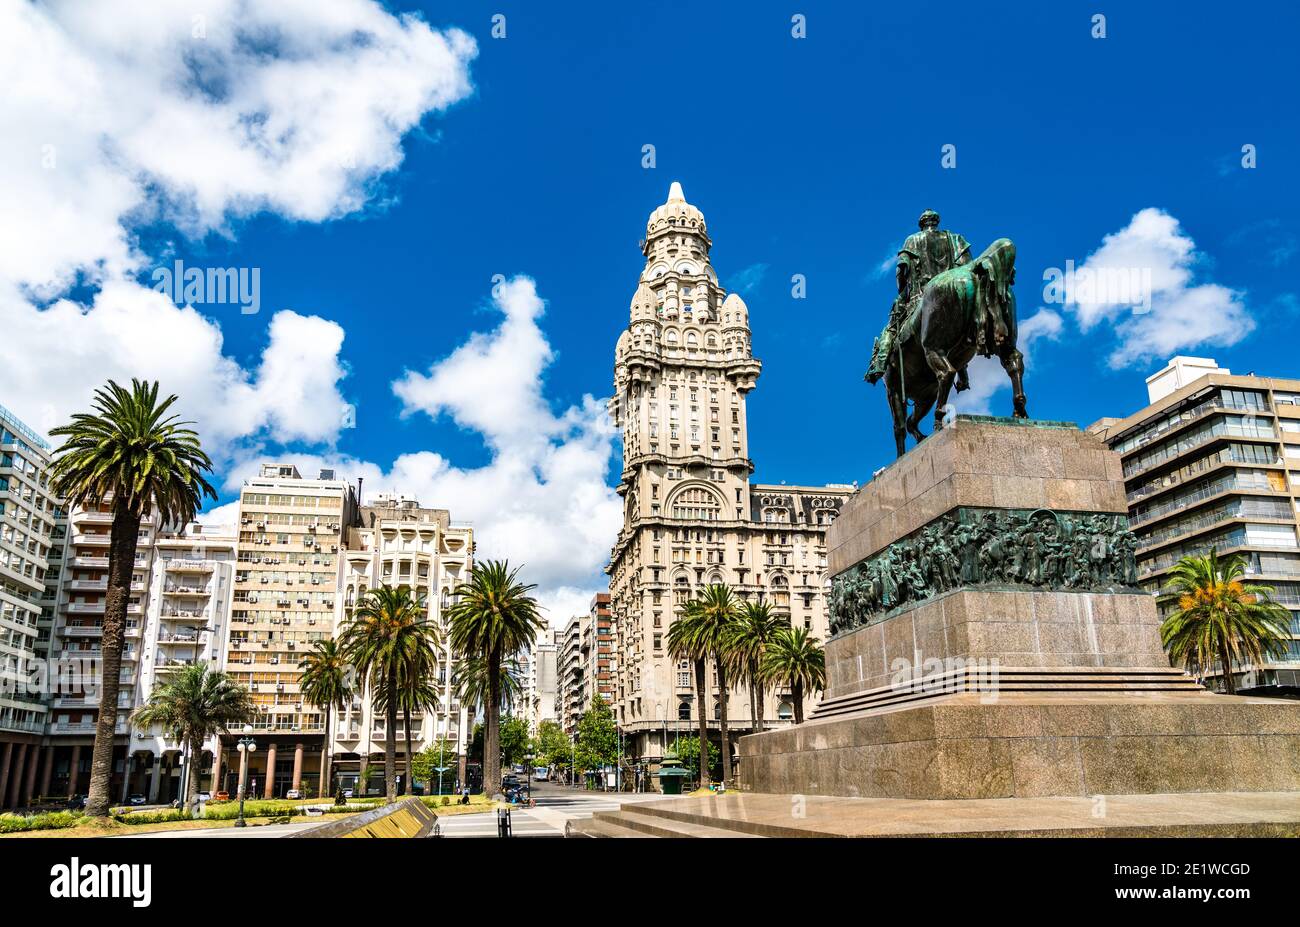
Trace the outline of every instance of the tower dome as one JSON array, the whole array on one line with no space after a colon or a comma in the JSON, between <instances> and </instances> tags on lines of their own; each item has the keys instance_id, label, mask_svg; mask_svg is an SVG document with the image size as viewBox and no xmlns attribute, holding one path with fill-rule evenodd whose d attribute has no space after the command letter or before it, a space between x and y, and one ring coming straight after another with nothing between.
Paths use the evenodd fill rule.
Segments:
<instances>
[{"instance_id":1,"label":"tower dome","mask_svg":"<svg viewBox=\"0 0 1300 927\"><path fill-rule=\"evenodd\" d=\"M651 213L647 223L647 238L656 233L671 229L685 229L703 235L707 234L704 216L698 208L688 203L685 199L681 184L673 180L666 202Z\"/></svg>"},{"instance_id":2,"label":"tower dome","mask_svg":"<svg viewBox=\"0 0 1300 927\"><path fill-rule=\"evenodd\" d=\"M741 297L733 291L724 300L721 309L724 327L739 327L748 328L748 311L747 306Z\"/></svg>"},{"instance_id":3,"label":"tower dome","mask_svg":"<svg viewBox=\"0 0 1300 927\"><path fill-rule=\"evenodd\" d=\"M653 290L644 283L640 283L633 297L630 308L631 322L653 320L657 319L657 312L658 300Z\"/></svg>"}]
</instances>

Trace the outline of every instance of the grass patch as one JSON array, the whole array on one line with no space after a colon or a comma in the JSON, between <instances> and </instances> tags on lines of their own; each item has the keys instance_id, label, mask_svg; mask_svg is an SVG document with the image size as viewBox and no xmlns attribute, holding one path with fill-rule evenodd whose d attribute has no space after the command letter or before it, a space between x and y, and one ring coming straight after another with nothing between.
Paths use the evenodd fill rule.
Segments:
<instances>
[{"instance_id":1,"label":"grass patch","mask_svg":"<svg viewBox=\"0 0 1300 927\"><path fill-rule=\"evenodd\" d=\"M52 812L43 812L32 815L8 814L0 814L0 834L11 834L31 831L72 828L85 821L85 815L78 811L56 811Z\"/></svg>"}]
</instances>

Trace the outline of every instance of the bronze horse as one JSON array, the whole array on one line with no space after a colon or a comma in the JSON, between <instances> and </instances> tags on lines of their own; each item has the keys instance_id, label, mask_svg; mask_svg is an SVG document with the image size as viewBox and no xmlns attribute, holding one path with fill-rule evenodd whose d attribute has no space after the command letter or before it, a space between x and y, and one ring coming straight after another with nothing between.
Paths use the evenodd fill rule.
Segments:
<instances>
[{"instance_id":1,"label":"bronze horse","mask_svg":"<svg viewBox=\"0 0 1300 927\"><path fill-rule=\"evenodd\" d=\"M928 281L921 295L919 307L913 309L900 324L896 347L885 377L898 455L905 454L907 433L919 442L925 437L918 424L933 407L936 429L942 427L955 378L977 354L997 356L1012 381L1014 417L1027 418L1023 381L1024 359L1016 345L1017 325L1015 299L1011 287L1014 282L1015 245L1005 237L992 243L975 261L944 271ZM908 399L914 404L910 415L906 414Z\"/></svg>"}]
</instances>

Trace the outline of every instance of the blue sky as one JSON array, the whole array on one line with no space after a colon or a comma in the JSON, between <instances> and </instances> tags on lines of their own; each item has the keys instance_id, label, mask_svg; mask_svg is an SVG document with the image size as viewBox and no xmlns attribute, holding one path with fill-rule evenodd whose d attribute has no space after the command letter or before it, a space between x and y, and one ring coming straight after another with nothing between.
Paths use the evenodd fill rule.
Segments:
<instances>
[{"instance_id":1,"label":"blue sky","mask_svg":"<svg viewBox=\"0 0 1300 927\"><path fill-rule=\"evenodd\" d=\"M158 264L260 268L261 311L198 305L196 317L131 315L144 331L181 331L216 340L191 365L206 366L231 395L181 397L215 436L226 503L256 458L299 455L367 476L367 488L418 491L426 504L470 509L486 551L534 563L557 622L597 589L619 510L611 491L619 450L594 410L611 389L612 353L643 263L636 242L674 179L707 217L721 281L744 292L763 373L749 406L756 481L859 482L893 456L884 392L861 381L894 288L890 258L925 207L980 249L1001 235L1016 240L1020 318L1031 319L1027 387L1031 416L1088 423L1144 404L1144 379L1171 353L1207 354L1231 369L1297 377L1297 149L1293 41L1300 19L1293 5L1240 5L1229 16L1197 3L785 4L388 3L340 2L316 41L263 41L260 59L320 60L338 73L240 88L231 63L247 52L231 25L270 6L212 0L202 45L141 82L175 91L174 109L111 111L112 158L85 175L43 172L22 183L35 199L6 218L14 249L55 221L39 194L121 231L125 245L87 238L45 274L0 260L0 283L12 281L30 304L0 303L11 330L43 330L41 346L93 379L132 372L167 379L172 369L144 352L106 356L124 326L102 319L89 335L69 334L115 283L144 283ZM1148 268L1157 289L1149 312L1087 300L1044 306L1043 270L1091 260L1097 266ZM126 45L192 41L194 22L89 27L38 7L24 27L51 30L98 67ZM242 118L226 143L193 130L184 107L214 110L235 100L274 125L278 108L293 108L293 136L246 172L240 160L251 120ZM29 384L0 398L38 426L55 420L87 392L78 378L62 392ZM360 147L361 168L339 182L293 148L314 134ZM373 30L370 47L401 49L385 63L334 58L328 31ZM965 407L1009 414L1010 393L983 369ZM45 103L15 110L34 150L52 133ZM356 407L355 427L293 424L340 400ZM280 349L312 344L300 364L267 365L278 332ZM450 54L424 40L455 28L473 38L473 49L448 39ZM523 472L536 484L512 500L505 477ZM57 326L48 315L61 295L74 303ZM807 15L807 38L792 38L792 13ZM113 192L120 176L138 185L136 199ZM807 298L791 298L793 274L807 278ZM1106 14L1106 38L1092 38L1094 12ZM942 146L956 146L956 168L941 167ZM1256 168L1242 167L1242 145L1255 145ZM505 38L492 37L493 13L505 15ZM71 135L59 148L65 165L79 143ZM494 274L518 281L492 296ZM655 146L655 168L641 166L645 144ZM187 351L160 339L169 357Z\"/></svg>"}]
</instances>

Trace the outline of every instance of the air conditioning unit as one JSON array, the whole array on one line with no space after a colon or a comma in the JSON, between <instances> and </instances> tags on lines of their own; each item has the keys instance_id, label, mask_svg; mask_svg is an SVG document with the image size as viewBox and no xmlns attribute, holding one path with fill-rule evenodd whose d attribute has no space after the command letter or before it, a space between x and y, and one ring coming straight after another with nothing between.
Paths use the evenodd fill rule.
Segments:
<instances>
[{"instance_id":1,"label":"air conditioning unit","mask_svg":"<svg viewBox=\"0 0 1300 927\"><path fill-rule=\"evenodd\" d=\"M281 660L277 657L272 657L268 662L273 665L278 665Z\"/></svg>"},{"instance_id":2,"label":"air conditioning unit","mask_svg":"<svg viewBox=\"0 0 1300 927\"><path fill-rule=\"evenodd\" d=\"M278 692L282 692L286 689L285 688L284 684L277 684L276 687L276 691Z\"/></svg>"},{"instance_id":3,"label":"air conditioning unit","mask_svg":"<svg viewBox=\"0 0 1300 927\"><path fill-rule=\"evenodd\" d=\"M317 577L313 577L311 581L312 585L320 585L320 579Z\"/></svg>"},{"instance_id":4,"label":"air conditioning unit","mask_svg":"<svg viewBox=\"0 0 1300 927\"><path fill-rule=\"evenodd\" d=\"M296 642L294 641L289 641L287 642L289 650L290 649L296 649Z\"/></svg>"},{"instance_id":5,"label":"air conditioning unit","mask_svg":"<svg viewBox=\"0 0 1300 927\"><path fill-rule=\"evenodd\" d=\"M261 642L261 646L264 650L265 649L269 648L269 642Z\"/></svg>"},{"instance_id":6,"label":"air conditioning unit","mask_svg":"<svg viewBox=\"0 0 1300 927\"><path fill-rule=\"evenodd\" d=\"M308 618L308 624L313 626L317 623L315 618Z\"/></svg>"}]
</instances>

